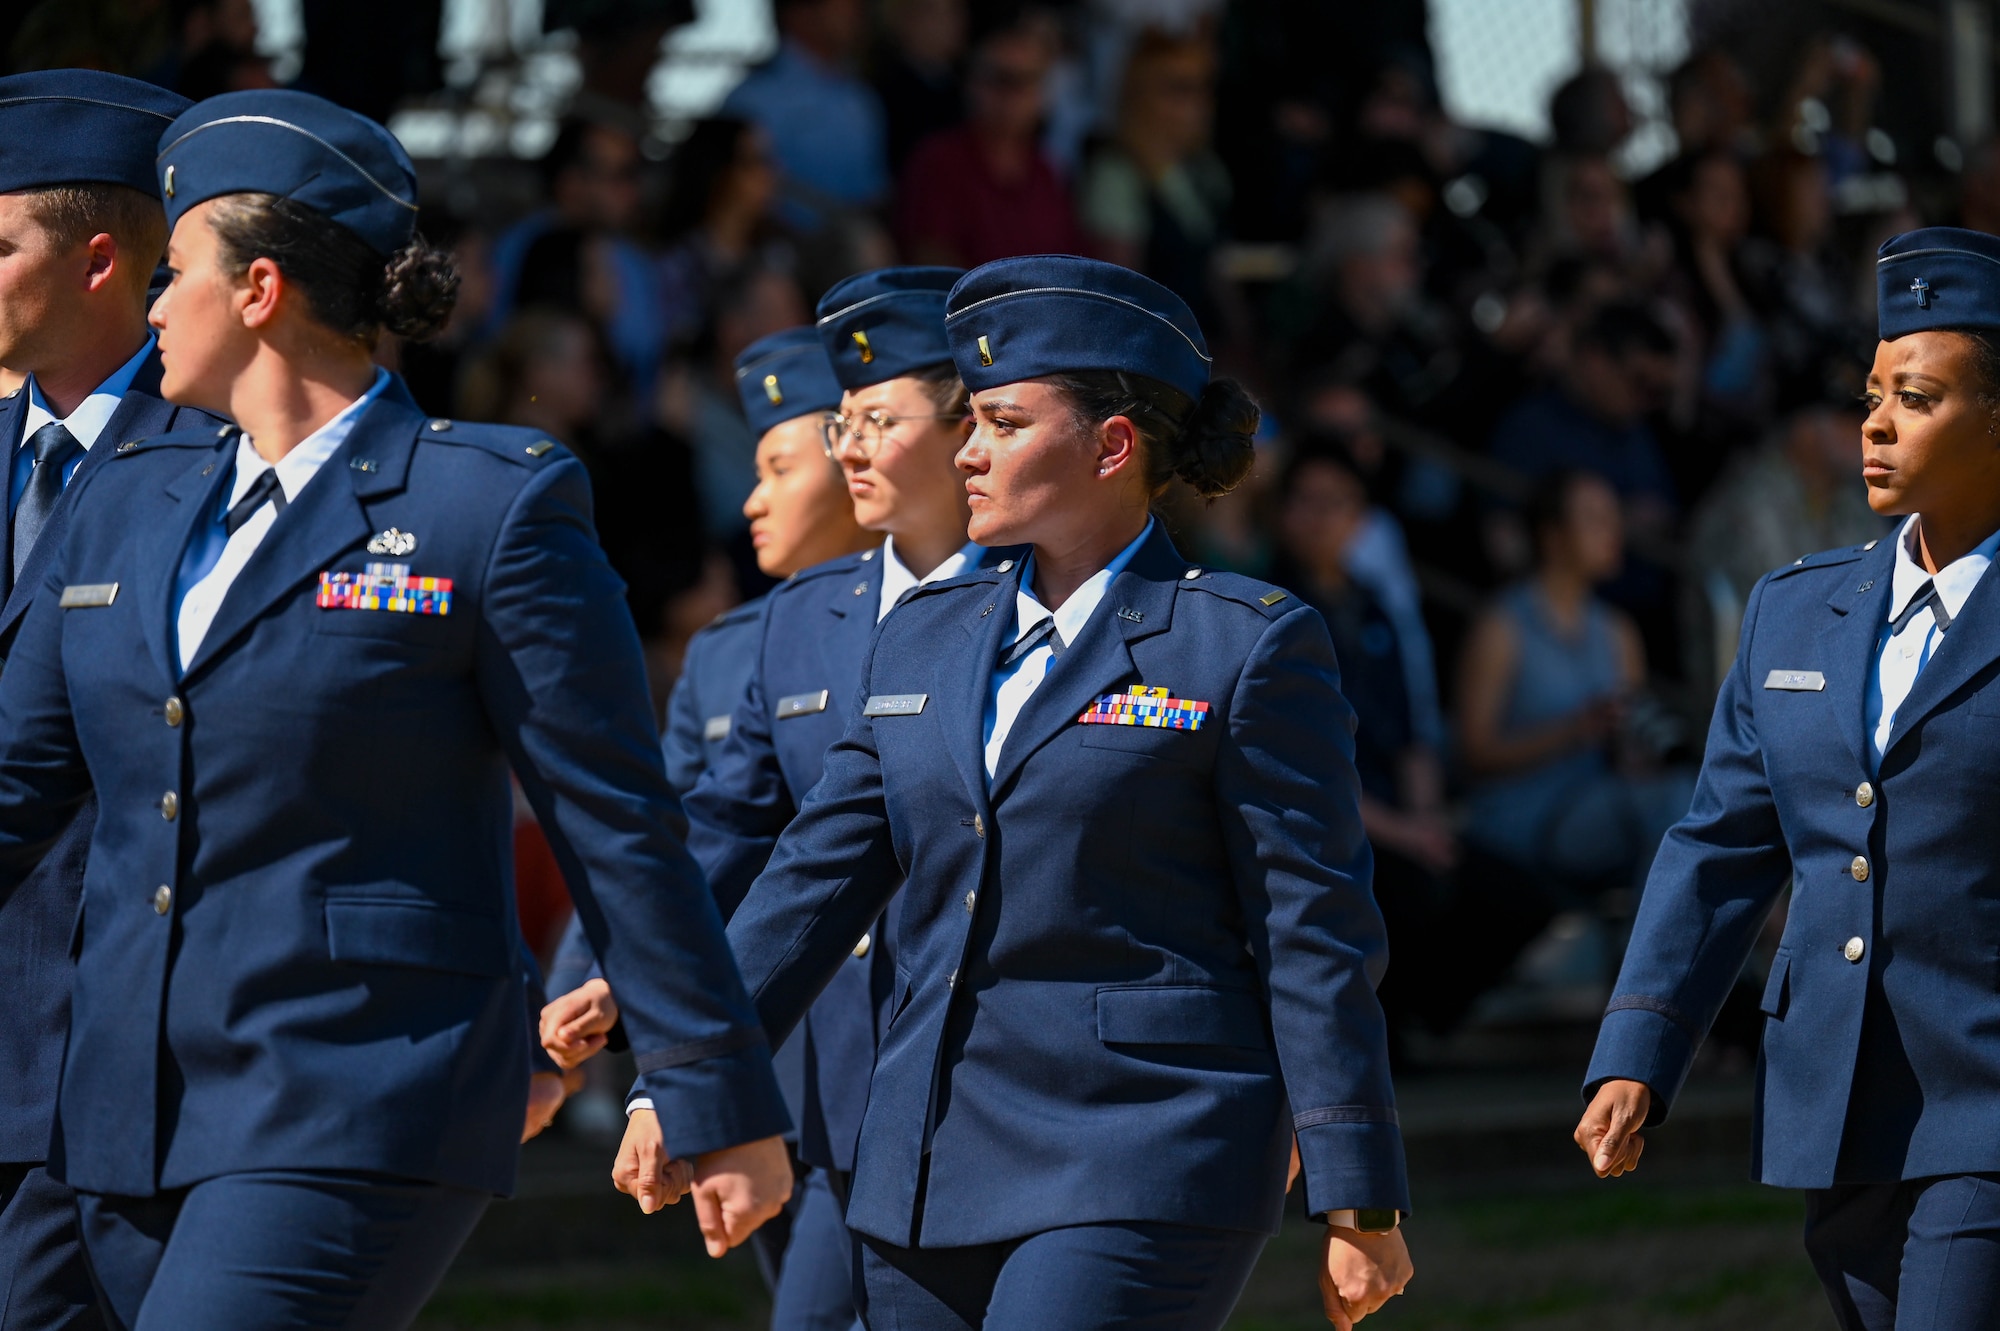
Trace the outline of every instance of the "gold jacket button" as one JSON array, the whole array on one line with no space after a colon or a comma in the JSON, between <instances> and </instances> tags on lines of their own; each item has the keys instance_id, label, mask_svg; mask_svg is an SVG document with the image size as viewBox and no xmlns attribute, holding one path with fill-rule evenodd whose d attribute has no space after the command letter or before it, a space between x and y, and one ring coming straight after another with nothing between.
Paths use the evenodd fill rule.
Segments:
<instances>
[{"instance_id":1,"label":"gold jacket button","mask_svg":"<svg viewBox=\"0 0 2000 1331\"><path fill-rule=\"evenodd\" d=\"M854 946L852 950L852 956L857 959L864 958L869 954L872 944L872 937L865 933Z\"/></svg>"},{"instance_id":2,"label":"gold jacket button","mask_svg":"<svg viewBox=\"0 0 2000 1331\"><path fill-rule=\"evenodd\" d=\"M1875 793L1871 783L1864 781L1855 789L1854 796L1855 802L1859 807L1866 808L1871 806L1874 801Z\"/></svg>"},{"instance_id":3,"label":"gold jacket button","mask_svg":"<svg viewBox=\"0 0 2000 1331\"><path fill-rule=\"evenodd\" d=\"M1865 857L1857 855L1852 861L1850 867L1850 873L1857 882L1867 882L1870 872L1869 863Z\"/></svg>"},{"instance_id":4,"label":"gold jacket button","mask_svg":"<svg viewBox=\"0 0 2000 1331\"><path fill-rule=\"evenodd\" d=\"M1848 939L1843 949L1843 954L1850 963L1859 963L1865 955L1865 944L1862 938L1858 936Z\"/></svg>"},{"instance_id":5,"label":"gold jacket button","mask_svg":"<svg viewBox=\"0 0 2000 1331\"><path fill-rule=\"evenodd\" d=\"M177 816L179 805L179 799L175 792L169 791L162 796L159 805L162 816L168 821L173 821Z\"/></svg>"},{"instance_id":6,"label":"gold jacket button","mask_svg":"<svg viewBox=\"0 0 2000 1331\"><path fill-rule=\"evenodd\" d=\"M157 915L164 916L171 911L173 896L170 886L162 885L157 887L152 895L152 905Z\"/></svg>"},{"instance_id":7,"label":"gold jacket button","mask_svg":"<svg viewBox=\"0 0 2000 1331\"><path fill-rule=\"evenodd\" d=\"M983 818L980 814L975 814L972 824L976 836L980 838L985 838L985 830L983 822Z\"/></svg>"},{"instance_id":8,"label":"gold jacket button","mask_svg":"<svg viewBox=\"0 0 2000 1331\"><path fill-rule=\"evenodd\" d=\"M178 727L183 721L185 714L184 703L177 697L169 697L164 704L163 710L166 723L169 727Z\"/></svg>"},{"instance_id":9,"label":"gold jacket button","mask_svg":"<svg viewBox=\"0 0 2000 1331\"><path fill-rule=\"evenodd\" d=\"M965 908L968 913L973 913L975 909L976 899L976 891L968 891L965 896L964 901Z\"/></svg>"}]
</instances>

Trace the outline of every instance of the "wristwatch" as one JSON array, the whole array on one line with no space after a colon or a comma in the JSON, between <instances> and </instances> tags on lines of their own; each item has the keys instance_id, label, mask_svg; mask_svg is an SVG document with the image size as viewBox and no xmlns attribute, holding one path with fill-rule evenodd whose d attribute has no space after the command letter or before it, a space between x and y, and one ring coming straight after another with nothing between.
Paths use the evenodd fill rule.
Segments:
<instances>
[{"instance_id":1,"label":"wristwatch","mask_svg":"<svg viewBox=\"0 0 2000 1331\"><path fill-rule=\"evenodd\" d=\"M1330 1226L1352 1229L1364 1234L1381 1234L1390 1232L1400 1227L1401 1211L1391 1208L1347 1208L1326 1212L1325 1221Z\"/></svg>"}]
</instances>

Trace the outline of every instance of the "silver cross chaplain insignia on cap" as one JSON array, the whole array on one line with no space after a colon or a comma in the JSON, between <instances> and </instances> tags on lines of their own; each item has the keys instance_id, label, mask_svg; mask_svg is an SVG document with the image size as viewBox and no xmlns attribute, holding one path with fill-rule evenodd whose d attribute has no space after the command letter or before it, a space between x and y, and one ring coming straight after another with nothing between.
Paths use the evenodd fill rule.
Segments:
<instances>
[{"instance_id":1,"label":"silver cross chaplain insignia on cap","mask_svg":"<svg viewBox=\"0 0 2000 1331\"><path fill-rule=\"evenodd\" d=\"M1924 278L1919 277L1914 280L1909 288L1910 292L1916 296L1919 307L1929 309L1931 301L1931 286Z\"/></svg>"}]
</instances>

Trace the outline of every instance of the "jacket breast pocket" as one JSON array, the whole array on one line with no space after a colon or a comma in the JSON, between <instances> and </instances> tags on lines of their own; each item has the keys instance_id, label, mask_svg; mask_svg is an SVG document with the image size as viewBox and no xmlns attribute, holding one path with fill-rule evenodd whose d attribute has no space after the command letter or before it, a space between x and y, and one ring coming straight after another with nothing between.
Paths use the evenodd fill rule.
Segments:
<instances>
[{"instance_id":1,"label":"jacket breast pocket","mask_svg":"<svg viewBox=\"0 0 2000 1331\"><path fill-rule=\"evenodd\" d=\"M1258 1050L1270 1048L1270 1035L1263 1002L1250 992L1201 986L1150 987L1099 989L1095 998L1099 1040L1106 1044L1222 1046Z\"/></svg>"},{"instance_id":2,"label":"jacket breast pocket","mask_svg":"<svg viewBox=\"0 0 2000 1331\"><path fill-rule=\"evenodd\" d=\"M362 638L396 643L422 649L438 649L449 645L455 625L447 616L361 609L328 609L315 607L311 613L314 632L339 637Z\"/></svg>"},{"instance_id":3,"label":"jacket breast pocket","mask_svg":"<svg viewBox=\"0 0 2000 1331\"><path fill-rule=\"evenodd\" d=\"M1790 990L1789 976L1790 968L1790 952L1782 948L1776 953L1760 1004L1762 1013L1776 1020L1782 1020L1789 1004Z\"/></svg>"},{"instance_id":4,"label":"jacket breast pocket","mask_svg":"<svg viewBox=\"0 0 2000 1331\"><path fill-rule=\"evenodd\" d=\"M506 931L497 917L418 902L364 899L328 899L324 908L329 954L334 961L419 968L498 978L509 976L517 962Z\"/></svg>"},{"instance_id":5,"label":"jacket breast pocket","mask_svg":"<svg viewBox=\"0 0 2000 1331\"><path fill-rule=\"evenodd\" d=\"M1081 747L1118 752L1192 766L1203 766L1206 762L1213 742L1199 731L1157 727L1079 724Z\"/></svg>"}]
</instances>

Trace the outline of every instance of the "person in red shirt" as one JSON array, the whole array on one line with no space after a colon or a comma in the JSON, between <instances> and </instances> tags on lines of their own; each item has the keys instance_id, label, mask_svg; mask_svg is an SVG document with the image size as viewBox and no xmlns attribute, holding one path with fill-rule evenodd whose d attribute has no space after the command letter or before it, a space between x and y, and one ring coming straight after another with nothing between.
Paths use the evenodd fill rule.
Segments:
<instances>
[{"instance_id":1,"label":"person in red shirt","mask_svg":"<svg viewBox=\"0 0 2000 1331\"><path fill-rule=\"evenodd\" d=\"M1042 253L1081 253L1084 243L1068 187L1038 143L1044 112L1044 88L1055 53L1052 33L1032 19L991 31L976 47L967 80L965 124L929 135L911 154L900 180L896 228L906 262L971 267L1003 257Z\"/></svg>"}]
</instances>

